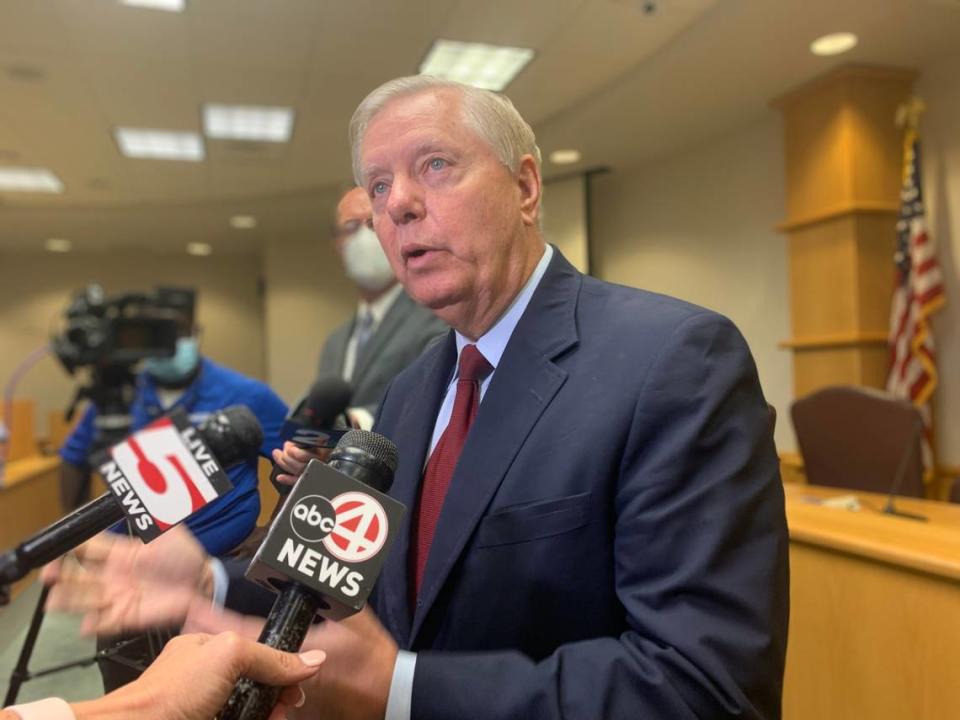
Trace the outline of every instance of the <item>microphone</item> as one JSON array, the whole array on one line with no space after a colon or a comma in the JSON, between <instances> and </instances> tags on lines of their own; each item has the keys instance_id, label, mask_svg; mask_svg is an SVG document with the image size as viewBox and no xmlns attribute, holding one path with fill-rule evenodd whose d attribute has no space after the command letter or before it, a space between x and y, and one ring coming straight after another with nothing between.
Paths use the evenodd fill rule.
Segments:
<instances>
[{"instance_id":1,"label":"microphone","mask_svg":"<svg viewBox=\"0 0 960 720\"><path fill-rule=\"evenodd\" d=\"M886 504L882 510L883 513L907 519L922 521L927 521L927 517L922 515L900 510L895 507L895 497L899 492L910 462L913 457L915 447L919 446L923 431L923 423L921 418L917 417L913 425L911 435L905 451L901 457L896 470L890 492Z\"/></svg>"},{"instance_id":2,"label":"microphone","mask_svg":"<svg viewBox=\"0 0 960 720\"><path fill-rule=\"evenodd\" d=\"M383 493L391 486L398 459L396 446L388 439L372 432L352 429L339 442L326 465L313 459L292 489L246 572L246 578L279 592L258 641L278 649L294 652L299 649L316 614L338 621L362 609L380 571L406 508ZM220 720L266 720L276 703L281 690L242 678L219 716Z\"/></svg>"},{"instance_id":3,"label":"microphone","mask_svg":"<svg viewBox=\"0 0 960 720\"><path fill-rule=\"evenodd\" d=\"M94 462L111 490L37 533L13 549L0 555L0 584L9 584L69 551L126 517L145 543L233 488L223 469L247 460L255 455L263 440L260 424L248 407L237 405L213 413L197 427L191 426L183 409L161 418L99 455Z\"/></svg>"},{"instance_id":4,"label":"microphone","mask_svg":"<svg viewBox=\"0 0 960 720\"><path fill-rule=\"evenodd\" d=\"M307 394L295 407L285 421L281 430L281 440L288 440L305 449L327 448L340 439L347 431L331 430L339 416L344 415L354 391L348 382L339 377L329 376L320 379L312 386ZM270 480L281 496L287 496L291 487L277 482L277 476L287 472L275 464Z\"/></svg>"}]
</instances>

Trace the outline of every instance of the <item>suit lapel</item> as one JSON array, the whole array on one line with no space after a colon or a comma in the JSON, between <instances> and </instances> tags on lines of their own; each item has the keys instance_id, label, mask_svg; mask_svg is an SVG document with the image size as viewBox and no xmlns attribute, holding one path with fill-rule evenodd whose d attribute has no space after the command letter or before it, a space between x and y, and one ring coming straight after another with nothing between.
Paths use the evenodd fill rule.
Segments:
<instances>
[{"instance_id":1,"label":"suit lapel","mask_svg":"<svg viewBox=\"0 0 960 720\"><path fill-rule=\"evenodd\" d=\"M372 336L361 353L353 373L352 382L355 387L359 385L379 354L381 353L392 337L399 329L409 313L413 301L402 292L395 299Z\"/></svg>"},{"instance_id":2,"label":"suit lapel","mask_svg":"<svg viewBox=\"0 0 960 720\"><path fill-rule=\"evenodd\" d=\"M516 456L541 415L565 381L566 373L551 360L577 342L575 307L582 278L555 249L555 255L507 345L469 433L443 505L425 570L423 583L410 634L410 646L414 645L418 634L441 589Z\"/></svg>"},{"instance_id":3,"label":"suit lapel","mask_svg":"<svg viewBox=\"0 0 960 720\"><path fill-rule=\"evenodd\" d=\"M384 608L379 611L385 624L396 631L395 637L400 647L407 647L411 618L409 603L408 558L411 534L411 523L418 499L423 466L445 389L456 362L456 346L454 334L450 330L444 341L428 351L423 370L410 392L395 428L391 433L391 438L401 450L397 469L390 494L408 509L380 581L384 589L382 595Z\"/></svg>"},{"instance_id":4,"label":"suit lapel","mask_svg":"<svg viewBox=\"0 0 960 720\"><path fill-rule=\"evenodd\" d=\"M353 329L356 322L356 315L355 312L353 318L348 326L339 328L330 338L330 353L329 364L321 368L321 374L327 373L342 376L345 360L347 343L353 332Z\"/></svg>"}]
</instances>

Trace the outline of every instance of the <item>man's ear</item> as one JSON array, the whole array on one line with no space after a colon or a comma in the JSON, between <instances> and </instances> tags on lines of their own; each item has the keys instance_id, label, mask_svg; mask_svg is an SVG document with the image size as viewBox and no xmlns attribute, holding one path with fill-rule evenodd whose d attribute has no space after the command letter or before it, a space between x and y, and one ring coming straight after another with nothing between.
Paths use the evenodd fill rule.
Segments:
<instances>
[{"instance_id":1,"label":"man's ear","mask_svg":"<svg viewBox=\"0 0 960 720\"><path fill-rule=\"evenodd\" d=\"M517 175L517 185L520 192L520 201L521 215L525 224L529 226L536 226L539 221L542 181L539 169L533 155L527 154L521 157Z\"/></svg>"}]
</instances>

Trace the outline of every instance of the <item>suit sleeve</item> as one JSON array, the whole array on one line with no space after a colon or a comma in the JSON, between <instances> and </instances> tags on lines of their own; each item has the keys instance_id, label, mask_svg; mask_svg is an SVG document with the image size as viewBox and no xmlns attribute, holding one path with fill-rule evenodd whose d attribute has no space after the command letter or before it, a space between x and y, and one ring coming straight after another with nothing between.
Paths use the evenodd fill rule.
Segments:
<instances>
[{"instance_id":1,"label":"suit sleeve","mask_svg":"<svg viewBox=\"0 0 960 720\"><path fill-rule=\"evenodd\" d=\"M224 603L224 607L239 613L264 617L268 615L277 595L263 587L246 579L244 575L250 559L242 559L222 557L218 559L226 572L228 583Z\"/></svg>"},{"instance_id":2,"label":"suit sleeve","mask_svg":"<svg viewBox=\"0 0 960 720\"><path fill-rule=\"evenodd\" d=\"M587 719L779 718L788 610L787 540L782 490L769 417L752 358L741 335L729 321L709 312L688 318L674 330L641 383L615 483L613 532L616 593L624 612L626 629L619 637L600 637L561 646L539 662L514 651L486 653L419 652L414 679L413 718L518 718L581 720Z\"/></svg>"}]
</instances>

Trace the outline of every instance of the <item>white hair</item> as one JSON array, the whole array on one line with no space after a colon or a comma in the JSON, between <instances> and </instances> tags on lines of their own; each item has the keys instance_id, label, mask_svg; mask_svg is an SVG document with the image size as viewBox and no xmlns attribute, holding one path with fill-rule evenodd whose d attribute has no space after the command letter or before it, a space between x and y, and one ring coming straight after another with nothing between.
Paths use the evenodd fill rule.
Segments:
<instances>
[{"instance_id":1,"label":"white hair","mask_svg":"<svg viewBox=\"0 0 960 720\"><path fill-rule=\"evenodd\" d=\"M532 128L522 117L508 98L502 94L427 75L419 75L399 78L386 82L367 95L354 112L349 127L354 177L358 185L363 185L360 163L360 149L366 131L372 119L394 99L431 90L453 89L459 92L462 102L461 106L465 123L490 145L501 162L514 173L519 169L521 157L528 154L534 157L538 170L541 164L541 156Z\"/></svg>"}]
</instances>

